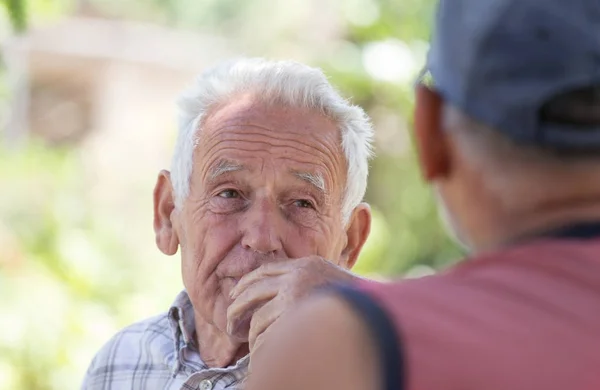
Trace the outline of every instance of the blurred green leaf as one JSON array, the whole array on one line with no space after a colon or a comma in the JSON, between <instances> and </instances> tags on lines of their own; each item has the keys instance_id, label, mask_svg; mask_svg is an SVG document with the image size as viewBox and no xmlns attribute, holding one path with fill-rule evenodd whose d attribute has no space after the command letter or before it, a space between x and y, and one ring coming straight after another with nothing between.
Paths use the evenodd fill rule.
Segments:
<instances>
[{"instance_id":1,"label":"blurred green leaf","mask_svg":"<svg viewBox=\"0 0 600 390\"><path fill-rule=\"evenodd\" d=\"M26 29L27 23L26 4L26 0L3 0L3 3L8 13L9 17L14 29L18 32L22 32Z\"/></svg>"}]
</instances>

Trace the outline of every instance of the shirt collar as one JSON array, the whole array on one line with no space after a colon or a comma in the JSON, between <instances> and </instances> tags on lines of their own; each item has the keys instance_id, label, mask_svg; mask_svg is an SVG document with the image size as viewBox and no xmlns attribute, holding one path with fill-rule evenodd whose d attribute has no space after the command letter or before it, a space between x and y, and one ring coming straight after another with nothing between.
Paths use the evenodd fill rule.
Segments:
<instances>
[{"instance_id":1,"label":"shirt collar","mask_svg":"<svg viewBox=\"0 0 600 390\"><path fill-rule=\"evenodd\" d=\"M195 345L195 340L194 336L195 332L195 327L194 310L192 304L186 291L182 290L178 295L169 310L168 315L170 327L175 340L181 340L186 347L191 344Z\"/></svg>"},{"instance_id":2,"label":"shirt collar","mask_svg":"<svg viewBox=\"0 0 600 390\"><path fill-rule=\"evenodd\" d=\"M185 361L184 357L185 349L192 348L197 352L195 336L195 325L194 310L187 291L183 290L177 296L169 310L168 315L170 329L174 339L175 355L178 359L174 359L172 369L178 372L181 362ZM228 372L234 370L245 370L249 362L249 354L236 362L234 366L218 369L213 369L210 371L221 372ZM202 366L206 367L202 361Z\"/></svg>"}]
</instances>

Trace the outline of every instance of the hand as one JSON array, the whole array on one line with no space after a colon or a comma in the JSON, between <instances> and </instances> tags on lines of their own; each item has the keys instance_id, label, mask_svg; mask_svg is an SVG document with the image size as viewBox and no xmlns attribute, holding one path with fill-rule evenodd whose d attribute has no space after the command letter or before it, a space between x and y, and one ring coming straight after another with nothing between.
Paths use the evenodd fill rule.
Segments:
<instances>
[{"instance_id":1,"label":"hand","mask_svg":"<svg viewBox=\"0 0 600 390\"><path fill-rule=\"evenodd\" d=\"M231 292L231 297L235 301L229 306L227 314L228 324L227 329L229 334L241 338L247 335L251 353L260 343L261 336L269 326L279 318L283 312L306 296L317 287L340 282L351 282L359 278L348 271L318 256L303 258L266 264L246 275L241 279Z\"/></svg>"}]
</instances>

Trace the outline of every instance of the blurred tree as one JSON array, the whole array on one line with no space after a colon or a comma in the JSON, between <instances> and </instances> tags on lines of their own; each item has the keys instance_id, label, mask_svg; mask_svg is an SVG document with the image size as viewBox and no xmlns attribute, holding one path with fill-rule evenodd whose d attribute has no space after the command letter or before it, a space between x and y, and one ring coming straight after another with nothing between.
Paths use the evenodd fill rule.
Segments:
<instances>
[{"instance_id":1,"label":"blurred tree","mask_svg":"<svg viewBox=\"0 0 600 390\"><path fill-rule=\"evenodd\" d=\"M16 31L21 32L25 30L27 21L26 14L26 7L25 0L3 0L3 3L8 13L11 22L13 26Z\"/></svg>"}]
</instances>

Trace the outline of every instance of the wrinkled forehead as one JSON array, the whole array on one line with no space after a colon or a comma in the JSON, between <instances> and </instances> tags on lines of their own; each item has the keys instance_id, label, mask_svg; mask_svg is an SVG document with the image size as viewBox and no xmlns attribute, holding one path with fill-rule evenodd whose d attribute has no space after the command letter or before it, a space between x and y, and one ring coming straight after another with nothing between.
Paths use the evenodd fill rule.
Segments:
<instances>
[{"instance_id":1,"label":"wrinkled forehead","mask_svg":"<svg viewBox=\"0 0 600 390\"><path fill-rule=\"evenodd\" d=\"M338 146L341 145L341 134L336 123L316 108L309 108L290 105L265 99L253 93L244 93L237 95L225 102L217 105L209 110L202 124L199 136L204 135L208 136L226 126L245 125L252 125L279 132L321 137L336 138Z\"/></svg>"},{"instance_id":2,"label":"wrinkled forehead","mask_svg":"<svg viewBox=\"0 0 600 390\"><path fill-rule=\"evenodd\" d=\"M322 186L344 185L345 181L346 164L341 143L341 133L336 123L317 110L264 102L249 93L238 97L211 110L204 121L198 134L195 150L195 167L204 170L203 177L214 176L214 172L233 171L235 165L242 165L246 159L266 159L277 164L286 165L286 170L306 173L306 179ZM239 163L223 165L223 161Z\"/></svg>"}]
</instances>

